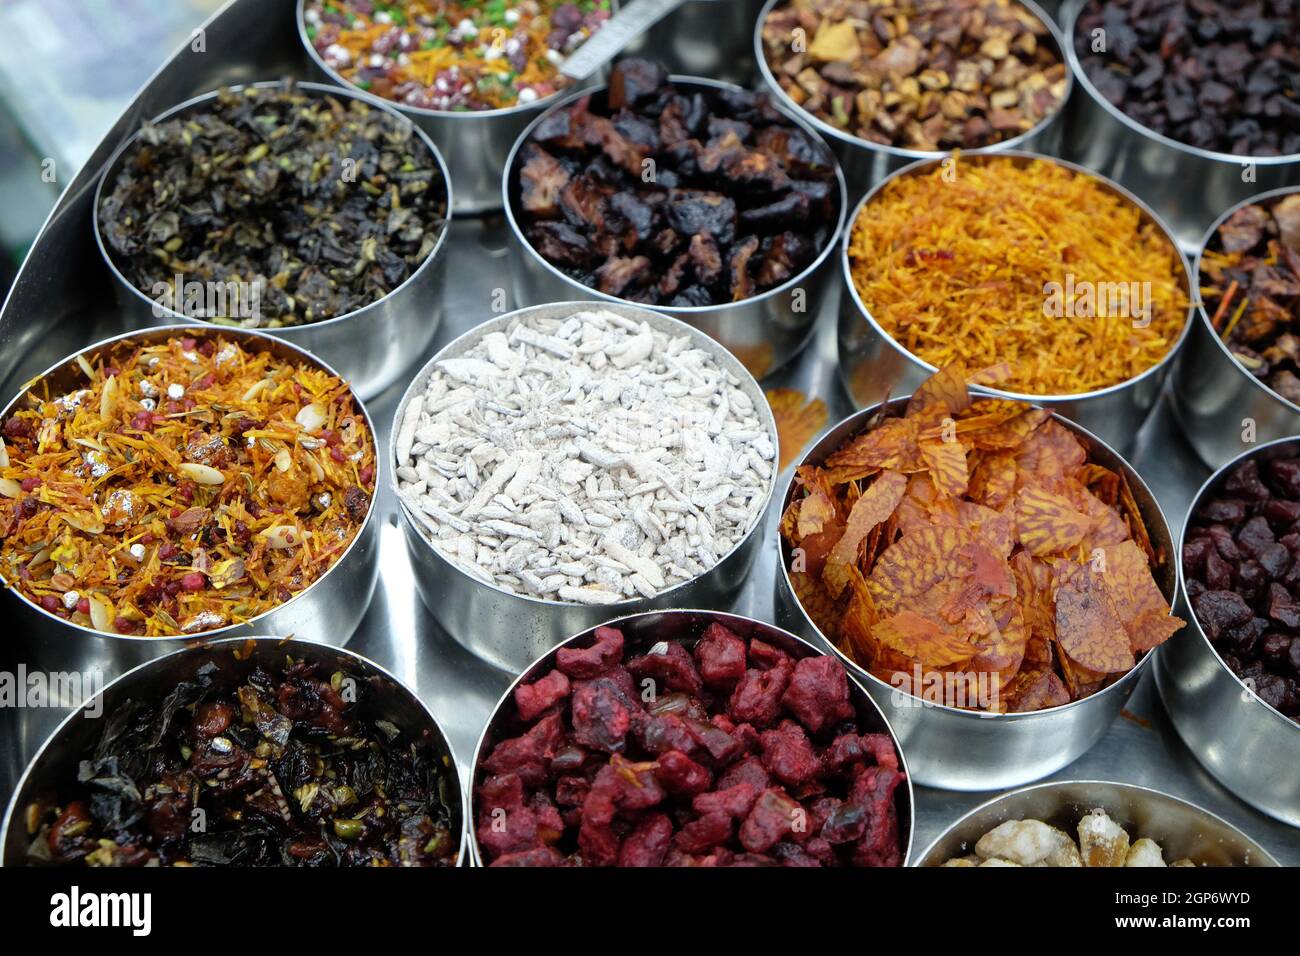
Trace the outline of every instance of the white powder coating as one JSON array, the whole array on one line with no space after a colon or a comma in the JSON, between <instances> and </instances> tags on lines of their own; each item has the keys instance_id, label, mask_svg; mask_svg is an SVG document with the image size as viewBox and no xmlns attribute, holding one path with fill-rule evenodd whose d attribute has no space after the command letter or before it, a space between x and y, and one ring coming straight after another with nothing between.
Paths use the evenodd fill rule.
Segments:
<instances>
[{"instance_id":1,"label":"white powder coating","mask_svg":"<svg viewBox=\"0 0 1300 956\"><path fill-rule=\"evenodd\" d=\"M675 337L609 310L594 309L552 319L534 315L515 318L505 330L485 334L469 351L437 363L424 396L412 397L394 439L399 494L430 529L434 547L448 560L478 578L515 593L572 603L605 604L656 594L702 574L723 559L759 521L774 477L776 447L774 436L737 379L686 334Z\"/></svg>"}]
</instances>

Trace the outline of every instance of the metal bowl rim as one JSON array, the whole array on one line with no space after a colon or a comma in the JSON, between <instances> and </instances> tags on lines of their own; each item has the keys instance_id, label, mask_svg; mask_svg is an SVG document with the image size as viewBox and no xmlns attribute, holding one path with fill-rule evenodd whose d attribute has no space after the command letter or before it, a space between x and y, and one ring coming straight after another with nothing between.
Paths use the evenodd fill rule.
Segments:
<instances>
[{"instance_id":1,"label":"metal bowl rim","mask_svg":"<svg viewBox=\"0 0 1300 956\"><path fill-rule=\"evenodd\" d=\"M532 258L554 277L568 285L601 301L648 308L682 320L761 303L798 287L809 279L831 256L845 227L848 204L847 184L838 158L814 128L780 104L772 103L781 113L827 151L838 186L838 215L835 227L829 234L824 247L810 264L782 284L736 302L691 307L662 305L646 306L602 292L567 275L541 256L524 234L516 218L511 193L512 174L520 151L530 140L537 127L550 115L580 98L608 91L608 84L600 84L571 91L530 122L516 140L505 162L502 179L502 199L505 218L513 237ZM755 92L733 83L682 74L669 74L668 81L677 86L694 85L717 90Z\"/></svg>"},{"instance_id":2,"label":"metal bowl rim","mask_svg":"<svg viewBox=\"0 0 1300 956\"><path fill-rule=\"evenodd\" d=\"M1279 166L1300 162L1300 153L1295 153L1272 156L1241 155L1208 150L1178 141L1141 124L1111 104L1094 86L1079 62L1074 44L1078 18L1088 0L1072 0L1064 6L1062 31L1068 39L1065 49L1070 71L1078 80L1081 87L1092 102L1130 130L1149 140L1171 149L1209 161L1240 166L1252 165Z\"/></svg>"},{"instance_id":3,"label":"metal bowl rim","mask_svg":"<svg viewBox=\"0 0 1300 956\"><path fill-rule=\"evenodd\" d=\"M775 531L780 578L803 619L855 676L890 694L903 694L923 709L940 711L963 720L989 721L1002 724L1033 721L1037 718L1095 705L1097 701L1117 691L1119 687L1136 683L1154 655L1155 648L1146 653L1120 678L1093 694L1061 705L1027 712L988 712L965 709L927 701L916 695L884 682L848 656L817 626L797 596L789 577L789 569L785 559L785 545L778 525ZM850 433L859 434L858 426L887 406L905 403L911 396L902 396L855 411L823 432L800 457L784 487L780 501L783 514L789 503L799 468L819 451L832 433L851 425ZM1122 466L1126 478L1150 498L1165 538L1172 542L1172 536L1160 502L1126 458L1089 430L1056 412L1052 412L1052 419L1111 454ZM1171 560L1175 576L1172 586L1175 599L1180 592L1181 562Z\"/></svg>"},{"instance_id":4,"label":"metal bowl rim","mask_svg":"<svg viewBox=\"0 0 1300 956\"><path fill-rule=\"evenodd\" d=\"M107 683L93 696L64 716L31 757L15 784L0 827L0 852L6 847L10 826L16 818L19 798L31 774L51 747L82 714L89 704L104 697L115 686L148 669L160 666L178 656L206 651L216 652L229 647L243 647L249 640L263 644L272 642L286 648L302 645L342 655L388 679L424 713L446 747L462 813L462 831L457 866L467 864L467 801L452 743L433 711L409 686L390 671L358 652L342 647L297 639L292 636L257 635L245 637L227 637L193 643L132 667Z\"/></svg>"},{"instance_id":5,"label":"metal bowl rim","mask_svg":"<svg viewBox=\"0 0 1300 956\"><path fill-rule=\"evenodd\" d=\"M1215 330L1200 293L1202 260L1218 230L1231 216L1245 206L1274 200L1284 195L1300 194L1300 185L1291 185L1276 188L1248 197L1231 206L1216 219L1206 232L1198 247L1192 266L1192 274L1196 307L1199 319L1210 333L1217 347L1232 364L1235 370L1245 377L1261 393L1295 414L1300 416L1300 406L1282 396L1247 371L1232 355L1223 341L1219 332Z\"/></svg>"},{"instance_id":6,"label":"metal bowl rim","mask_svg":"<svg viewBox=\"0 0 1300 956\"><path fill-rule=\"evenodd\" d=\"M324 62L306 34L305 13L306 0L297 0L295 18L299 38L314 63L340 87L364 100L387 105L391 108L410 117L422 117L444 119L494 118L524 113L537 108L546 109L555 102L556 98L572 90L574 86L581 86L583 80L574 80L571 85L530 103L485 110L446 111L408 105L370 93L344 78ZM611 0L611 17L619 6L619 0Z\"/></svg>"},{"instance_id":7,"label":"metal bowl rim","mask_svg":"<svg viewBox=\"0 0 1300 956\"><path fill-rule=\"evenodd\" d=\"M1162 233L1183 269L1183 286L1188 298L1186 313L1179 334L1163 356L1155 363L1136 375L1118 383L1090 391L1066 394L1037 394L1013 392L982 385L970 385L972 391L1001 398L1046 405L1059 404L1101 398L1137 385L1147 378L1160 375L1173 360L1189 335L1198 298L1186 257L1164 220L1141 199L1113 180L1087 168L1057 157L1025 150L1007 149L1001 151L974 155L962 153L957 163L969 158L980 163L1004 158L1045 161L1096 181L1142 211ZM890 173L868 191L855 208L852 219L846 226L841 241L841 269L848 292L859 314L879 336L901 356L932 374L939 369L903 347L878 322L862 300L852 276L849 248L856 223L867 207L890 183L955 156L951 153L915 161Z\"/></svg>"},{"instance_id":8,"label":"metal bowl rim","mask_svg":"<svg viewBox=\"0 0 1300 956\"><path fill-rule=\"evenodd\" d=\"M1256 841L1238 827L1211 811L1189 800L1161 790L1133 783L1092 779L1070 779L1035 783L1007 791L989 799L966 812L942 830L918 857L912 866L921 867L925 861L950 834L976 815L994 808L1001 803L1032 792L1053 790L1079 786L1102 786L1113 787L1136 794L1151 795L1172 801L1185 811L1209 818L1240 837L1252 853L1258 854L1267 866L1280 867L1277 859Z\"/></svg>"},{"instance_id":9,"label":"metal bowl rim","mask_svg":"<svg viewBox=\"0 0 1300 956\"><path fill-rule=\"evenodd\" d=\"M380 298L349 312L318 321L278 327L259 327L248 330L270 333L278 337L308 334L306 330L321 328L361 317L411 287L436 260L447 242L454 199L451 178L443 156L427 133L409 118L383 102L370 99L342 87L290 78L294 89L308 91L319 96L339 96L359 101L372 108L379 108L400 122L408 124L430 152L442 177L445 208L437 240L428 255L402 282ZM100 209L104 191L111 176L120 171L119 167L126 153L140 138L144 123L155 125L209 102L225 91L236 93L249 89L286 88L286 80L268 80L222 87L190 98L139 124L112 153L98 177L92 203L92 229L101 257L120 286L157 313L158 320L176 324L197 324L220 328L238 328L189 316L162 306L129 281L119 268L105 243L100 226Z\"/></svg>"},{"instance_id":10,"label":"metal bowl rim","mask_svg":"<svg viewBox=\"0 0 1300 956\"><path fill-rule=\"evenodd\" d=\"M396 440L406 409L417 385L424 389L436 363L452 356L452 350L474 341L519 317L535 311L568 308L574 313L594 311L614 305L629 311L652 313L680 327L679 333L691 336L697 347L706 347L716 359L734 363L735 369L725 369L740 377L742 389L748 383L753 389L745 389L773 443L776 455L762 506L754 523L727 553L702 573L658 592L653 598L639 596L601 606L616 612L621 608L632 608L651 600L659 600L705 578L747 545L762 526L776 491L780 454L779 439L774 416L758 383L739 360L711 337L685 322L650 308L621 301L609 303L586 300L571 300L534 305L495 316L472 327L439 349L416 373L396 405L388 447L389 487L404 518L423 543L425 551L470 581L503 596L548 609L588 607L575 602L552 600L516 593L474 576L438 552L427 535L428 526L410 507L398 490Z\"/></svg>"},{"instance_id":11,"label":"metal bowl rim","mask_svg":"<svg viewBox=\"0 0 1300 956\"><path fill-rule=\"evenodd\" d=\"M1261 698L1243 682L1241 678L1228 666L1203 630L1186 590L1186 579L1182 569L1182 554L1187 531L1203 499L1214 485L1223 483L1230 472L1247 460L1268 450L1287 445L1295 446L1294 450L1300 455L1300 436L1286 436L1246 450L1233 458L1212 473L1200 486L1192 497L1178 540L1178 595L1184 602L1189 612L1190 624L1194 625L1195 632L1205 644L1221 669L1240 685L1243 696L1249 695L1246 699L1258 703L1274 718L1295 733L1300 733L1300 721L1289 718Z\"/></svg>"},{"instance_id":12,"label":"metal bowl rim","mask_svg":"<svg viewBox=\"0 0 1300 956\"><path fill-rule=\"evenodd\" d=\"M841 130L814 115L794 101L778 83L767 62L762 37L762 29L769 14L779 5L788 4L791 0L767 0L759 13L754 33L754 51L760 76L767 91L772 92L786 109L797 111L799 117L805 119L821 133L849 146L871 153L882 154L905 160L928 159L949 155L953 150L925 150L875 143ZM1065 57L1066 40L1056 21L1033 0L1011 0L1015 4L1025 8L1042 23L1057 46L1061 62L1065 67L1066 90L1055 109L1028 130L1007 139L986 146L960 150L963 156L994 154L1008 148L1015 148L1049 128L1064 114L1074 87L1074 73Z\"/></svg>"},{"instance_id":13,"label":"metal bowl rim","mask_svg":"<svg viewBox=\"0 0 1300 956\"><path fill-rule=\"evenodd\" d=\"M476 779L484 745L498 717L526 676L555 655L557 651L590 634L600 627L618 627L640 618L658 615L697 615L715 620L738 621L779 633L812 651L808 656L830 656L812 642L777 625L734 612L692 608L670 608L625 614L570 635L530 663L514 678L495 704L476 742L468 783L466 802L469 849L476 865L483 865L472 814L476 787ZM897 734L883 709L854 675L846 667L846 676L850 683L850 691L857 690L861 697L880 718L894 745L905 780L910 811L907 842L900 867L909 867L915 840L916 820L915 790L904 751Z\"/></svg>"},{"instance_id":14,"label":"metal bowl rim","mask_svg":"<svg viewBox=\"0 0 1300 956\"><path fill-rule=\"evenodd\" d=\"M11 409L27 395L32 387L45 378L60 371L80 357L102 351L119 342L139 337L157 337L161 342L190 331L200 336L229 334L233 337L244 336L260 340L272 351L282 346L298 354L303 360L348 385L349 392L369 431L379 468L380 447L369 411L347 380L322 359L298 345L260 330L191 322L186 324L172 324L132 330L108 337L72 353L23 384L16 395L0 410L0 417L7 417ZM47 611L16 588L10 586L0 572L0 585L56 626L72 629L77 634L117 641L140 642L218 640L234 631L248 628L304 598L346 562L375 519L379 483L377 474L375 493L370 496L367 512L347 548L322 575L287 601L279 603L246 621L196 633L158 636L125 635L101 631L66 620Z\"/></svg>"}]
</instances>

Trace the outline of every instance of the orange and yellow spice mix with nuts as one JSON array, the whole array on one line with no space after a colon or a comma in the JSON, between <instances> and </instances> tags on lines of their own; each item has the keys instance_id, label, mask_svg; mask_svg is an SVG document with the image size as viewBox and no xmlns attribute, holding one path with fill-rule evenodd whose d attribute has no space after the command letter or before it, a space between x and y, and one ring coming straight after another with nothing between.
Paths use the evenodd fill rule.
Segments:
<instances>
[{"instance_id":1,"label":"orange and yellow spice mix with nuts","mask_svg":"<svg viewBox=\"0 0 1300 956\"><path fill-rule=\"evenodd\" d=\"M83 380L69 392L55 395L48 380L36 380L4 420L0 460L0 571L6 583L52 614L98 631L147 636L194 634L249 620L283 603L316 581L344 554L363 525L373 497L376 461L373 437L347 383L303 361L278 359L254 340L206 334L147 343L122 339L95 356L77 358Z\"/></svg>"}]
</instances>

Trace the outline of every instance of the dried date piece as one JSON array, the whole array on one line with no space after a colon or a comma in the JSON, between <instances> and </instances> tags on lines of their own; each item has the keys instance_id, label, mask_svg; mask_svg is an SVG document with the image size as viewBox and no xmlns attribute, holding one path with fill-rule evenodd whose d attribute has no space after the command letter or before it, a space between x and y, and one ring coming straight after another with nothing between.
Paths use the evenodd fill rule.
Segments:
<instances>
[{"instance_id":1,"label":"dried date piece","mask_svg":"<svg viewBox=\"0 0 1300 956\"><path fill-rule=\"evenodd\" d=\"M446 189L436 160L410 122L360 101L301 91L290 82L279 86L220 91L212 100L158 124L146 124L123 156L121 170L101 201L98 218L105 245L120 271L141 293L189 317L230 325L273 328L317 322L347 314L386 296L407 280L431 254L445 226ZM226 294L192 303L189 289L196 283L219 283Z\"/></svg>"},{"instance_id":2,"label":"dried date piece","mask_svg":"<svg viewBox=\"0 0 1300 956\"><path fill-rule=\"evenodd\" d=\"M505 719L505 733L476 771L478 843L491 866L743 866L901 866L901 840L894 796L905 780L892 739L887 734L859 733L844 667L833 657L817 655L797 660L759 639L747 640L717 622L693 640L659 642L642 655L627 657L620 630L598 627L588 647L563 647L556 653L556 669L515 689L513 709Z\"/></svg>"},{"instance_id":3,"label":"dried date piece","mask_svg":"<svg viewBox=\"0 0 1300 956\"><path fill-rule=\"evenodd\" d=\"M1016 0L888 0L879 4L859 0L791 0L772 9L762 27L762 39L767 65L784 92L796 103L821 120L853 136L882 145L925 151L985 147L1028 132L1061 107L1068 85L1066 66L1046 24Z\"/></svg>"},{"instance_id":4,"label":"dried date piece","mask_svg":"<svg viewBox=\"0 0 1300 956\"><path fill-rule=\"evenodd\" d=\"M1198 623L1223 660L1264 702L1300 723L1300 526L1300 458L1289 457L1263 461L1253 458L1238 465L1228 476L1221 491L1204 501L1190 518L1182 553L1187 592Z\"/></svg>"},{"instance_id":5,"label":"dried date piece","mask_svg":"<svg viewBox=\"0 0 1300 956\"><path fill-rule=\"evenodd\" d=\"M676 307L699 307L743 300L790 281L807 268L826 246L839 211L834 160L828 148L774 108L764 95L738 90L686 90L671 84L662 65L631 58L615 67L607 93L585 96L545 117L523 148L514 178L521 232L543 258L577 281L607 294L635 302Z\"/></svg>"},{"instance_id":6,"label":"dried date piece","mask_svg":"<svg viewBox=\"0 0 1300 956\"><path fill-rule=\"evenodd\" d=\"M1300 7L1291 0L1256 0L1244 5L1215 0L1090 0L1080 13L1072 40L1085 74L1104 98L1141 125L1179 142L1208 150L1244 156L1274 156L1300 153Z\"/></svg>"}]
</instances>

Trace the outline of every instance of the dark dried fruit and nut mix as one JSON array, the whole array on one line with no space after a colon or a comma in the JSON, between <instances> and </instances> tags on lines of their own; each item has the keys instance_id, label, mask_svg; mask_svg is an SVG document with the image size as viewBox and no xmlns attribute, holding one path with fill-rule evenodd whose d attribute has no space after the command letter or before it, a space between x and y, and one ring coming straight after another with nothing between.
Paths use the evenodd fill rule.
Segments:
<instances>
[{"instance_id":1,"label":"dark dried fruit and nut mix","mask_svg":"<svg viewBox=\"0 0 1300 956\"><path fill-rule=\"evenodd\" d=\"M1080 13L1072 42L1088 79L1106 100L1143 126L1179 142L1212 151L1248 156L1268 156L1300 153L1300 4L1292 0L1251 0L1245 4L1213 0L1091 0Z\"/></svg>"},{"instance_id":2,"label":"dark dried fruit and nut mix","mask_svg":"<svg viewBox=\"0 0 1300 956\"><path fill-rule=\"evenodd\" d=\"M791 0L774 8L763 24L762 37L767 64L786 94L819 119L857 137L879 144L918 150L985 147L1025 133L1059 110L1068 88L1067 71L1057 44L1040 18L1015 0Z\"/></svg>"},{"instance_id":3,"label":"dark dried fruit and nut mix","mask_svg":"<svg viewBox=\"0 0 1300 956\"><path fill-rule=\"evenodd\" d=\"M999 385L1009 372L1003 365L968 375L959 367L943 368L919 387L901 416L877 415L818 465L797 468L791 498L779 525L792 588L811 619L846 655L886 683L933 703L992 712L1026 712L1058 706L1089 696L1114 683L1182 626L1152 575L1165 558L1154 549L1125 474L1095 462L1083 440L1041 408L1001 398L972 398L966 384Z\"/></svg>"},{"instance_id":4,"label":"dark dried fruit and nut mix","mask_svg":"<svg viewBox=\"0 0 1300 956\"><path fill-rule=\"evenodd\" d=\"M600 626L586 646L565 645L556 652L555 669L515 689L503 737L476 770L477 837L487 862L495 866L754 866L899 866L903 860L894 791L905 781L889 734L860 732L843 667L834 657L819 655L797 659L758 638L746 640L715 621L694 641L656 643L644 654L626 655L621 631Z\"/></svg>"},{"instance_id":5,"label":"dark dried fruit and nut mix","mask_svg":"<svg viewBox=\"0 0 1300 956\"><path fill-rule=\"evenodd\" d=\"M483 2L455 2L451 0L406 0L397 3L374 0L310 0L304 8L304 25L308 38L325 63L349 82L370 93L407 106L440 111L465 111L499 109L531 103L557 92L573 82L558 69L565 59L610 17L609 0L487 0Z\"/></svg>"},{"instance_id":6,"label":"dark dried fruit and nut mix","mask_svg":"<svg viewBox=\"0 0 1300 956\"><path fill-rule=\"evenodd\" d=\"M839 196L833 156L824 144L795 125L763 95L741 90L674 86L662 66L632 58L615 67L607 93L591 94L545 116L522 149L515 176L522 233L544 259L583 284L628 301L677 307L700 307L743 300L793 279L816 259L831 237L838 214Z\"/></svg>"},{"instance_id":7,"label":"dark dried fruit and nut mix","mask_svg":"<svg viewBox=\"0 0 1300 956\"><path fill-rule=\"evenodd\" d=\"M1202 297L1211 322L1239 364L1285 399L1300 405L1300 191L1238 208L1224 221L1204 251L1199 266Z\"/></svg>"},{"instance_id":8,"label":"dark dried fruit and nut mix","mask_svg":"<svg viewBox=\"0 0 1300 956\"><path fill-rule=\"evenodd\" d=\"M1300 457L1265 460L1253 458L1235 467L1221 489L1205 501L1190 518L1182 553L1186 590L1199 625L1231 670L1251 687L1262 700L1294 720L1300 721Z\"/></svg>"},{"instance_id":9,"label":"dark dried fruit and nut mix","mask_svg":"<svg viewBox=\"0 0 1300 956\"><path fill-rule=\"evenodd\" d=\"M101 233L113 261L129 282L157 303L194 318L232 325L273 328L322 321L352 312L387 295L407 280L432 252L445 225L447 189L436 160L410 122L357 100L303 91L290 84L220 92L216 98L155 125L146 123L123 157L122 168L101 202L99 216ZM218 285L227 295L193 296L190 290L203 284Z\"/></svg>"},{"instance_id":10,"label":"dark dried fruit and nut mix","mask_svg":"<svg viewBox=\"0 0 1300 956\"><path fill-rule=\"evenodd\" d=\"M78 356L76 378L67 392L43 378L30 385L0 426L0 572L6 584L49 612L77 625L111 633L158 636L200 633L251 619L283 603L315 582L347 551L366 520L376 484L374 439L347 383L306 362L277 358L255 338L214 331L145 344L128 337L94 356Z\"/></svg>"},{"instance_id":11,"label":"dark dried fruit and nut mix","mask_svg":"<svg viewBox=\"0 0 1300 956\"><path fill-rule=\"evenodd\" d=\"M418 738L385 718L383 699L393 688L344 671L325 673L319 665L289 658L274 672L253 666L237 689L217 677L217 665L207 664L155 701L130 701L105 716L102 734L80 763L77 781L60 794L57 806L32 805L27 811L31 862L91 866L452 866L459 851L457 795L455 773L424 730Z\"/></svg>"}]
</instances>

